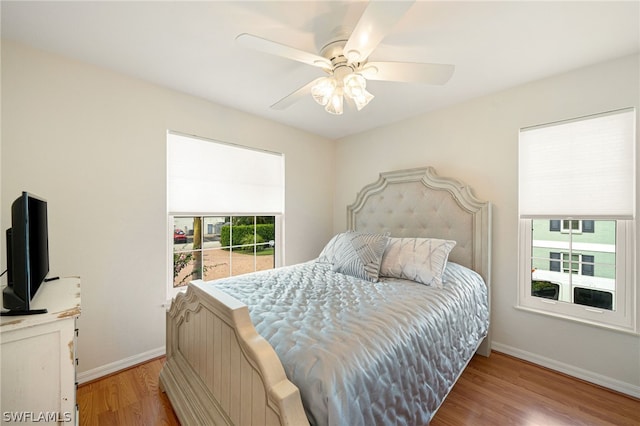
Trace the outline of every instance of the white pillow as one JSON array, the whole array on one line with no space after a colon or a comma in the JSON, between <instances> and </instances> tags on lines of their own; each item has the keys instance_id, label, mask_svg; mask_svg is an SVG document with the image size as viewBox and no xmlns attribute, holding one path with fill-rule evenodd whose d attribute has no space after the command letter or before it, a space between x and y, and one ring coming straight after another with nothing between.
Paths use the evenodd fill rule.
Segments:
<instances>
[{"instance_id":1,"label":"white pillow","mask_svg":"<svg viewBox=\"0 0 640 426\"><path fill-rule=\"evenodd\" d=\"M442 278L449 254L455 245L456 241L430 238L390 238L382 258L379 276L412 280L423 284L443 288Z\"/></svg>"},{"instance_id":2,"label":"white pillow","mask_svg":"<svg viewBox=\"0 0 640 426\"><path fill-rule=\"evenodd\" d=\"M379 278L379 273L382 256L389 240L388 235L354 232L347 232L335 235L325 247L321 253L317 261L331 264L333 271L341 273L374 282L377 282Z\"/></svg>"}]
</instances>

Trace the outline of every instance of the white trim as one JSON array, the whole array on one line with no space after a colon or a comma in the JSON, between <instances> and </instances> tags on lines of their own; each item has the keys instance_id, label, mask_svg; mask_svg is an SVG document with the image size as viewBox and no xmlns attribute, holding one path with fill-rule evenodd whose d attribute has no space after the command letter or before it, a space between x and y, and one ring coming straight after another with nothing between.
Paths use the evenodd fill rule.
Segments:
<instances>
[{"instance_id":1,"label":"white trim","mask_svg":"<svg viewBox=\"0 0 640 426\"><path fill-rule=\"evenodd\" d=\"M77 374L77 380L79 384L85 383L126 369L145 362L165 355L166 351L165 345L121 360L117 361L89 370Z\"/></svg>"},{"instance_id":2,"label":"white trim","mask_svg":"<svg viewBox=\"0 0 640 426\"><path fill-rule=\"evenodd\" d=\"M632 384L608 377L600 374L558 361L516 348L494 341L492 341L492 349L506 354L538 365L589 382L636 398L640 398L640 387Z\"/></svg>"}]
</instances>

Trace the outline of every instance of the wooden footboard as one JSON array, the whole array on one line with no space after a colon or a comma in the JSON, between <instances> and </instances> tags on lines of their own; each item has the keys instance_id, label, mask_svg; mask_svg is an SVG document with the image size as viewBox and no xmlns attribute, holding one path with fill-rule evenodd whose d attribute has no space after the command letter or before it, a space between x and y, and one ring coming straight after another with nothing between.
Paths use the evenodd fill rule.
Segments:
<instances>
[{"instance_id":1,"label":"wooden footboard","mask_svg":"<svg viewBox=\"0 0 640 426\"><path fill-rule=\"evenodd\" d=\"M168 396L178 417L183 425L300 425L308 423L302 404L298 388L287 379L281 363L271 345L257 333L250 319L247 306L225 293L215 289L204 288L201 280L190 283L186 292L178 295L167 312L166 363L160 375L161 386Z\"/></svg>"}]
</instances>

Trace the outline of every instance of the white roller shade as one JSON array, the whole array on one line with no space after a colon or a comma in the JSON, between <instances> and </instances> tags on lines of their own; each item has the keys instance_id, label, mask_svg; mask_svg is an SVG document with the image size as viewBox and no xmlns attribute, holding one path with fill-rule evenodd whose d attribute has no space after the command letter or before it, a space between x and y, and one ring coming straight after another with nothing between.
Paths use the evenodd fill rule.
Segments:
<instances>
[{"instance_id":1,"label":"white roller shade","mask_svg":"<svg viewBox=\"0 0 640 426\"><path fill-rule=\"evenodd\" d=\"M523 129L519 133L519 213L522 218L552 217L601 218L631 219L634 215L635 205L635 109L629 108L608 113Z\"/></svg>"},{"instance_id":2,"label":"white roller shade","mask_svg":"<svg viewBox=\"0 0 640 426\"><path fill-rule=\"evenodd\" d=\"M234 145L177 134L169 132L168 137L167 161L168 193L168 213L189 213L194 214L221 213L281 214L284 209L284 160L282 154L267 152Z\"/></svg>"}]
</instances>

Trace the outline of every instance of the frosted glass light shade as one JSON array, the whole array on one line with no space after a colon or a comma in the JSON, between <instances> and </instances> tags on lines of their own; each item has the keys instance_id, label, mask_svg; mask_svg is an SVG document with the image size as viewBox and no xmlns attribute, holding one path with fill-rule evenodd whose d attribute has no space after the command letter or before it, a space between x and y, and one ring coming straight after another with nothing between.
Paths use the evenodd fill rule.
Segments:
<instances>
[{"instance_id":1,"label":"frosted glass light shade","mask_svg":"<svg viewBox=\"0 0 640 426\"><path fill-rule=\"evenodd\" d=\"M358 111L365 107L374 97L372 94L365 90L363 90L361 94L359 96L351 98L354 100Z\"/></svg>"},{"instance_id":2,"label":"frosted glass light shade","mask_svg":"<svg viewBox=\"0 0 640 426\"><path fill-rule=\"evenodd\" d=\"M341 87L337 87L325 108L326 111L332 114L339 115L343 113L343 92Z\"/></svg>"},{"instance_id":3,"label":"frosted glass light shade","mask_svg":"<svg viewBox=\"0 0 640 426\"><path fill-rule=\"evenodd\" d=\"M366 79L362 75L355 73L351 73L344 78L344 93L354 101L358 111L365 107L374 97L371 93L366 90Z\"/></svg>"},{"instance_id":4,"label":"frosted glass light shade","mask_svg":"<svg viewBox=\"0 0 640 426\"><path fill-rule=\"evenodd\" d=\"M534 218L563 217L632 219L635 213L635 136L635 108L627 109L545 125L522 129L519 136L519 213L521 218Z\"/></svg>"},{"instance_id":5,"label":"frosted glass light shade","mask_svg":"<svg viewBox=\"0 0 640 426\"><path fill-rule=\"evenodd\" d=\"M366 79L362 75L355 73L351 73L346 76L343 81L344 87L344 93L348 96L353 99L358 98L363 96L366 88Z\"/></svg>"},{"instance_id":6,"label":"frosted glass light shade","mask_svg":"<svg viewBox=\"0 0 640 426\"><path fill-rule=\"evenodd\" d=\"M312 96L315 101L319 104L325 106L328 104L335 91L337 83L334 78L330 77L325 77L319 80L311 89Z\"/></svg>"}]
</instances>

